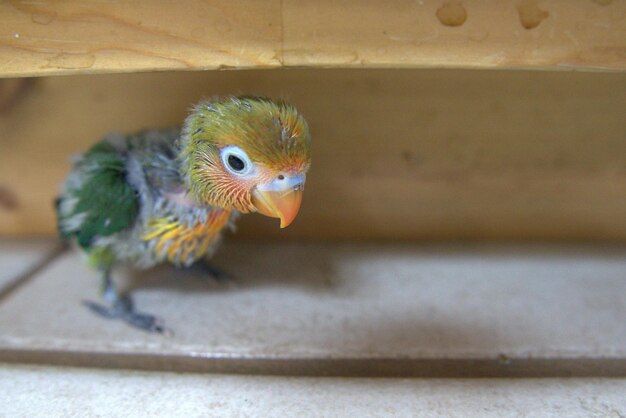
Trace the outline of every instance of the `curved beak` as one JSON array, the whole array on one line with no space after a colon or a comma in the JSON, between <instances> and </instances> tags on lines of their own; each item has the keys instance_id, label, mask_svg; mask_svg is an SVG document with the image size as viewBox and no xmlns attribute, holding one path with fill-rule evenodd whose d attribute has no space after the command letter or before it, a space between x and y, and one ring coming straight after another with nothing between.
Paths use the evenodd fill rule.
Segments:
<instances>
[{"instance_id":1,"label":"curved beak","mask_svg":"<svg viewBox=\"0 0 626 418\"><path fill-rule=\"evenodd\" d=\"M258 212L266 216L277 218L281 220L280 227L284 228L290 225L298 214L302 199L304 186L304 175L296 176L282 176L269 183L262 184L253 189L252 194L252 202Z\"/></svg>"}]
</instances>

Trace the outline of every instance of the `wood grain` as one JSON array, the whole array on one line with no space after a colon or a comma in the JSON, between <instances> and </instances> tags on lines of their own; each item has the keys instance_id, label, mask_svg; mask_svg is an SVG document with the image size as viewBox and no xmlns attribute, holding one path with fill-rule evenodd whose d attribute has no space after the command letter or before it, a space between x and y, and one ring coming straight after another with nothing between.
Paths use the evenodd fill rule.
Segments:
<instances>
[{"instance_id":1,"label":"wood grain","mask_svg":"<svg viewBox=\"0 0 626 418\"><path fill-rule=\"evenodd\" d=\"M556 0L546 1L524 0L493 1L477 0L451 0L423 1L401 0L386 2L375 0L354 0L342 2L327 0L304 2L296 0L285 0L284 15L284 64L301 66L402 67L531 68L621 70L626 69L626 2L620 1L595 2L590 0Z\"/></svg>"},{"instance_id":2,"label":"wood grain","mask_svg":"<svg viewBox=\"0 0 626 418\"><path fill-rule=\"evenodd\" d=\"M0 116L0 187L13 196L15 205L0 208L0 233L5 235L52 234L55 229L52 200L69 167L70 156L86 148L110 130L128 132L151 127L163 127L180 123L192 102L214 94L245 93L284 97L295 103L307 116L314 136L313 163L301 212L292 226L281 231L274 220L256 215L242 217L237 236L260 237L340 239L626 239L626 95L626 74L542 72L489 72L462 70L258 70L233 72L191 72L38 78L18 104Z\"/></svg>"},{"instance_id":3,"label":"wood grain","mask_svg":"<svg viewBox=\"0 0 626 418\"><path fill-rule=\"evenodd\" d=\"M275 0L261 2L253 0L217 1L192 0L182 3L167 1L122 1L108 2L64 0L54 2L0 1L0 77L85 73L99 73L189 69L288 67L439 67L626 70L626 1L558 0L446 0L428 1L398 0L381 2L377 0L319 1Z\"/></svg>"},{"instance_id":4,"label":"wood grain","mask_svg":"<svg viewBox=\"0 0 626 418\"><path fill-rule=\"evenodd\" d=\"M257 2L253 0L215 1L190 0L183 3L171 1L118 1L110 2L66 0L56 2L0 1L0 75L8 76L108 72L124 72L144 70L269 67L279 65L280 35L280 1Z\"/></svg>"}]
</instances>

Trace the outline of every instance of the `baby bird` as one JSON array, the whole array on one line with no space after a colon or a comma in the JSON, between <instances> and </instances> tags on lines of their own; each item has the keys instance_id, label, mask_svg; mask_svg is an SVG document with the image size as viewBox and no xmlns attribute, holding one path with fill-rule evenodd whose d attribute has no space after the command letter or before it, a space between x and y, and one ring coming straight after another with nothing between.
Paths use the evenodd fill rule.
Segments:
<instances>
[{"instance_id":1,"label":"baby bird","mask_svg":"<svg viewBox=\"0 0 626 418\"><path fill-rule=\"evenodd\" d=\"M292 105L259 97L225 97L202 102L194 107L181 128L147 131L127 136L110 135L94 146L79 158L65 182L56 203L58 225L61 236L75 243L86 255L90 265L100 272L102 279L102 294L107 305L91 302L85 304L94 312L105 317L120 319L133 326L147 331L160 333L166 330L155 316L135 311L130 295L120 294L111 277L112 269L123 264L144 270L160 263L170 263L176 266L187 266L206 260L217 248L224 230L232 227L238 214L256 212L279 219L281 228L288 227L299 211L307 172L310 166L311 139L306 121Z\"/></svg>"}]
</instances>

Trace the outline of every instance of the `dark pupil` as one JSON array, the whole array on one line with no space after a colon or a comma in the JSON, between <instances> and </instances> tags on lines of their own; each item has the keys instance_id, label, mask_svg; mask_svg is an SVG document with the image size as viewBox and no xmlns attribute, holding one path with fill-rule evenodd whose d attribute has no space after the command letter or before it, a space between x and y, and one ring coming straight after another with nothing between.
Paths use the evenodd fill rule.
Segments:
<instances>
[{"instance_id":1,"label":"dark pupil","mask_svg":"<svg viewBox=\"0 0 626 418\"><path fill-rule=\"evenodd\" d=\"M241 159L236 156L232 155L231 154L228 158L228 163L231 168L236 171L241 171L245 168L245 164Z\"/></svg>"}]
</instances>

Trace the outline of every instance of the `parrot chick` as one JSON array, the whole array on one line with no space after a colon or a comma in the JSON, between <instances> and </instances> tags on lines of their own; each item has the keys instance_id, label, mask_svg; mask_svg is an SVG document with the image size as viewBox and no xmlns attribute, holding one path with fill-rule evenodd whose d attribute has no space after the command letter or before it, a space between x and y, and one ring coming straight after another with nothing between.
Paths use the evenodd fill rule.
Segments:
<instances>
[{"instance_id":1,"label":"parrot chick","mask_svg":"<svg viewBox=\"0 0 626 418\"><path fill-rule=\"evenodd\" d=\"M130 296L119 292L111 276L113 267L126 265L143 270L164 262L184 267L206 260L217 248L224 230L232 227L238 214L256 212L279 219L281 228L288 227L299 211L307 171L310 166L310 136L307 123L294 107L286 103L257 97L228 97L202 102L194 107L180 129L154 130L127 136L110 135L82 155L69 175L56 202L58 225L61 236L75 243L86 255L90 265L100 272L102 279L102 293L107 305L91 302L85 302L91 310L104 317L120 319L135 327L152 332L164 332L164 326L154 316L136 311Z\"/></svg>"}]
</instances>

